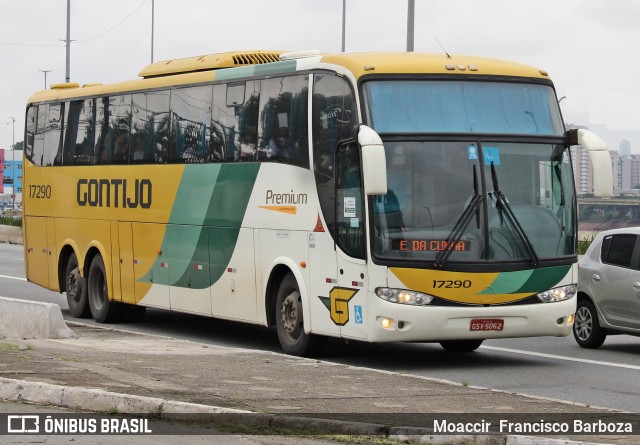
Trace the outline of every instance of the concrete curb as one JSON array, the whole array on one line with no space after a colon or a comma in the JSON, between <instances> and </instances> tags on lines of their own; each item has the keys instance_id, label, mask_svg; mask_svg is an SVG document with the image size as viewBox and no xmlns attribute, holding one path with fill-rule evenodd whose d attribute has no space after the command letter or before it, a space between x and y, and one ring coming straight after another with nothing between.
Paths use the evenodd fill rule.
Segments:
<instances>
[{"instance_id":1,"label":"concrete curb","mask_svg":"<svg viewBox=\"0 0 640 445\"><path fill-rule=\"evenodd\" d=\"M22 231L21 227L12 226L4 225L0 225L0 242L14 244L23 244L23 240Z\"/></svg>"},{"instance_id":2,"label":"concrete curb","mask_svg":"<svg viewBox=\"0 0 640 445\"><path fill-rule=\"evenodd\" d=\"M158 398L121 394L98 389L75 387L68 387L51 384L10 379L0 377L0 400L59 406L72 409L96 412L138 415L154 417L169 420L195 422L203 422L212 423L240 418L231 416L219 418L219 414L240 415L251 415L243 418L243 423L255 427L281 427L299 430L328 431L334 434L380 436L400 442L412 441L419 443L438 445L559 445L587 444L565 439L508 435L434 435L429 429L412 427L395 427L379 424L261 413L243 410L175 401Z\"/></svg>"},{"instance_id":3,"label":"concrete curb","mask_svg":"<svg viewBox=\"0 0 640 445\"><path fill-rule=\"evenodd\" d=\"M51 303L45 303L22 300L4 297L0 297L0 338L15 339L34 339L67 338L76 336L72 330L67 327L62 316L61 310L59 305Z\"/></svg>"}]
</instances>

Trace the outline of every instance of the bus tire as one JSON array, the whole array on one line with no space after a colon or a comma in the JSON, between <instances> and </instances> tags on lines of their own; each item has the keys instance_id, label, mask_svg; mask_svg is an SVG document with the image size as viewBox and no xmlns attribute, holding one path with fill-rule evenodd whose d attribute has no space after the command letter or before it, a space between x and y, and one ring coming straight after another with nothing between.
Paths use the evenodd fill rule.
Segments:
<instances>
[{"instance_id":1,"label":"bus tire","mask_svg":"<svg viewBox=\"0 0 640 445\"><path fill-rule=\"evenodd\" d=\"M65 278L65 289L69 310L72 316L78 318L87 318L91 316L91 314L87 298L86 279L81 276L79 270L79 266L76 254L72 253L67 263Z\"/></svg>"},{"instance_id":2,"label":"bus tire","mask_svg":"<svg viewBox=\"0 0 640 445\"><path fill-rule=\"evenodd\" d=\"M297 282L293 274L287 273L282 280L278 290L275 315L277 332L280 344L284 352L291 355L307 357L312 357L320 355L324 349L327 341L327 337L306 334L304 330L303 317L303 310L301 296Z\"/></svg>"},{"instance_id":3,"label":"bus tire","mask_svg":"<svg viewBox=\"0 0 640 445\"><path fill-rule=\"evenodd\" d=\"M113 301L109 301L108 294L108 287L105 268L103 260L100 255L96 255L91 262L87 279L87 297L89 304L91 314L95 321L99 323L108 323L117 322L121 320L123 313L123 306Z\"/></svg>"},{"instance_id":4,"label":"bus tire","mask_svg":"<svg viewBox=\"0 0 640 445\"><path fill-rule=\"evenodd\" d=\"M439 344L448 352L457 353L461 353L472 352L480 347L484 340L456 340L452 341L443 341Z\"/></svg>"}]
</instances>

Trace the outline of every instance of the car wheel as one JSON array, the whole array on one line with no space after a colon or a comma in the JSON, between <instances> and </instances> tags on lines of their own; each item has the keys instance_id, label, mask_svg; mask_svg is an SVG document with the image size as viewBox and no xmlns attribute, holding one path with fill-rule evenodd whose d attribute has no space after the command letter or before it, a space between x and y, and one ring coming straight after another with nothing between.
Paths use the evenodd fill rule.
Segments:
<instances>
[{"instance_id":1,"label":"car wheel","mask_svg":"<svg viewBox=\"0 0 640 445\"><path fill-rule=\"evenodd\" d=\"M606 337L606 333L600 326L597 311L593 303L589 300L583 298L578 301L573 328L574 337L577 343L582 347L592 349L599 348L604 342Z\"/></svg>"}]
</instances>

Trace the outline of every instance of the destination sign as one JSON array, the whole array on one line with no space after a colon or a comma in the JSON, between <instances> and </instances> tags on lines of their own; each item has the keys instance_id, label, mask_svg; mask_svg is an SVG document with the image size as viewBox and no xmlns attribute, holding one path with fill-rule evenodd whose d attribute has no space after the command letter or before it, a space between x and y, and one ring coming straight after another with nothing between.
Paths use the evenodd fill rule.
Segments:
<instances>
[{"instance_id":1,"label":"destination sign","mask_svg":"<svg viewBox=\"0 0 640 445\"><path fill-rule=\"evenodd\" d=\"M453 251L469 251L470 247L470 242L466 240L461 240L457 242L451 247L452 243L446 240L428 239L416 240L400 239L392 240L392 248L397 251L422 252L437 252L450 249Z\"/></svg>"}]
</instances>

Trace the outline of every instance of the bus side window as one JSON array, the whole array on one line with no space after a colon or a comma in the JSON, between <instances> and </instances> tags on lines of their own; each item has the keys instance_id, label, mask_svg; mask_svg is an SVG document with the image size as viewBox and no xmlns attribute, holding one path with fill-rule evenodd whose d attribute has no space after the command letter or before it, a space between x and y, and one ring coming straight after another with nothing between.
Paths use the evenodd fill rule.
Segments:
<instances>
[{"instance_id":1,"label":"bus side window","mask_svg":"<svg viewBox=\"0 0 640 445\"><path fill-rule=\"evenodd\" d=\"M69 102L66 103L66 112L64 136L64 144L62 161L64 165L84 165L93 163L94 130L93 117L93 99L88 99Z\"/></svg>"},{"instance_id":2,"label":"bus side window","mask_svg":"<svg viewBox=\"0 0 640 445\"><path fill-rule=\"evenodd\" d=\"M344 252L356 258L365 258L364 227L364 205L362 191L359 148L356 143L342 145L337 151L336 194L336 217L337 243Z\"/></svg>"},{"instance_id":3,"label":"bus side window","mask_svg":"<svg viewBox=\"0 0 640 445\"><path fill-rule=\"evenodd\" d=\"M348 83L343 79L334 75L314 74L314 88L312 102L313 148L314 169L321 208L330 233L335 237L335 174L334 156L337 142L350 136L355 123L356 111L353 93Z\"/></svg>"},{"instance_id":4,"label":"bus side window","mask_svg":"<svg viewBox=\"0 0 640 445\"><path fill-rule=\"evenodd\" d=\"M246 85L244 102L240 107L236 107L236 112L238 128L237 133L238 139L236 142L238 149L234 160L245 161L255 161L257 158L257 150L256 143L257 139L258 121L260 94L260 81L247 81Z\"/></svg>"},{"instance_id":5,"label":"bus side window","mask_svg":"<svg viewBox=\"0 0 640 445\"><path fill-rule=\"evenodd\" d=\"M109 146L111 138L109 124L110 97L103 97L96 100L95 117L95 150L94 164L106 164L110 163L110 158L111 150Z\"/></svg>"},{"instance_id":6,"label":"bus side window","mask_svg":"<svg viewBox=\"0 0 640 445\"><path fill-rule=\"evenodd\" d=\"M131 120L131 95L122 95L109 98L109 135L107 147L110 149L111 155L110 160L112 164L127 164L129 160L129 147Z\"/></svg>"},{"instance_id":7,"label":"bus side window","mask_svg":"<svg viewBox=\"0 0 640 445\"><path fill-rule=\"evenodd\" d=\"M356 123L356 111L353 93L348 83L341 77L334 75L315 74L314 85L312 119L314 131L314 169L318 172L328 173L333 167L333 158L337 143L341 140L352 137L353 128Z\"/></svg>"},{"instance_id":8,"label":"bus side window","mask_svg":"<svg viewBox=\"0 0 640 445\"><path fill-rule=\"evenodd\" d=\"M284 162L309 167L307 118L308 76L304 75L267 79L261 81L261 92L259 136L259 146L262 159Z\"/></svg>"},{"instance_id":9,"label":"bus side window","mask_svg":"<svg viewBox=\"0 0 640 445\"><path fill-rule=\"evenodd\" d=\"M35 105L28 107L25 127L26 138L25 143L25 157L33 162L33 151L34 139L36 128L36 122L37 112L38 106Z\"/></svg>"},{"instance_id":10,"label":"bus side window","mask_svg":"<svg viewBox=\"0 0 640 445\"><path fill-rule=\"evenodd\" d=\"M61 164L62 156L62 127L64 123L63 120L62 115L64 111L64 104L58 103L53 104L49 104L48 111L45 118L44 133L44 150L42 160L42 165L45 166L57 165Z\"/></svg>"},{"instance_id":11,"label":"bus side window","mask_svg":"<svg viewBox=\"0 0 640 445\"><path fill-rule=\"evenodd\" d=\"M235 85L217 84L213 86L212 122L211 125L212 130L211 141L211 154L213 162L229 162L239 158L239 144L237 132L239 127L236 109L244 103L245 87L244 83Z\"/></svg>"},{"instance_id":12,"label":"bus side window","mask_svg":"<svg viewBox=\"0 0 640 445\"><path fill-rule=\"evenodd\" d=\"M172 120L171 127L172 143L170 147L172 162L181 163L199 163L208 162L210 158L209 148L211 135L210 124L211 118L212 86L197 87L176 89L171 92L171 110Z\"/></svg>"},{"instance_id":13,"label":"bus side window","mask_svg":"<svg viewBox=\"0 0 640 445\"><path fill-rule=\"evenodd\" d=\"M36 166L43 166L44 154L45 130L47 122L47 117L49 106L49 104L40 104L37 108L37 112L35 126L33 149L31 160Z\"/></svg>"}]
</instances>

